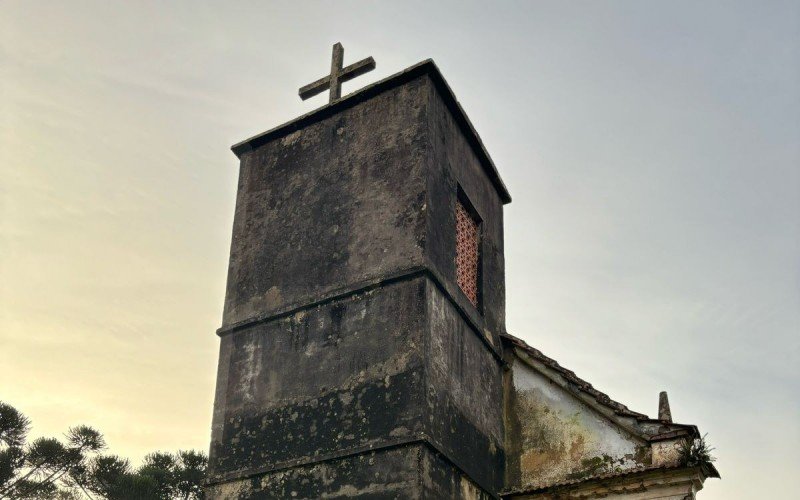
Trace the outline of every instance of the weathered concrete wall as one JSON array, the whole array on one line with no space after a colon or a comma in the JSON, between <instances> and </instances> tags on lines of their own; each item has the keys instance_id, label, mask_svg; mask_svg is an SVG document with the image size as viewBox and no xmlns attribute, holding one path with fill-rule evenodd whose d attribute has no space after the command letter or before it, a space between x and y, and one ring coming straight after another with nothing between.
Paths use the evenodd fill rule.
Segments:
<instances>
[{"instance_id":1,"label":"weathered concrete wall","mask_svg":"<svg viewBox=\"0 0 800 500\"><path fill-rule=\"evenodd\" d=\"M447 291L499 352L500 347L499 334L505 331L505 285L503 229L503 202L472 147L466 139L461 128L447 108L439 90L431 86L429 93L429 136L431 154L426 157L428 173L427 195L428 217L426 244L426 255L430 267L442 276ZM459 186L481 218L480 275L481 307L477 311L457 286L454 258L455 236L455 209Z\"/></svg>"},{"instance_id":2,"label":"weathered concrete wall","mask_svg":"<svg viewBox=\"0 0 800 500\"><path fill-rule=\"evenodd\" d=\"M427 115L429 153L424 159L428 173L426 201L427 220L425 246L426 265L440 281L428 288L430 312L431 334L427 365L428 405L432 416L427 431L433 441L464 470L492 492L502 488L505 461L503 451L503 364L499 334L505 331L505 287L503 241L503 202L474 149L465 136L464 125L456 120L439 88L429 81L426 87L429 111ZM455 229L455 210L460 189L481 219L480 252L480 295L478 307L473 306L457 285L455 261L456 234Z\"/></svg>"},{"instance_id":3,"label":"weathered concrete wall","mask_svg":"<svg viewBox=\"0 0 800 500\"><path fill-rule=\"evenodd\" d=\"M305 310L223 337L220 374L211 453L210 479L214 481L244 475L259 474L262 470L312 462L349 453L426 439L450 458L438 475L453 478L462 470L489 491L498 491L503 487L502 366L435 283L424 275L353 295Z\"/></svg>"},{"instance_id":4,"label":"weathered concrete wall","mask_svg":"<svg viewBox=\"0 0 800 500\"><path fill-rule=\"evenodd\" d=\"M502 364L482 342L480 336L460 314L448 297L430 281L427 291L429 334L426 361L426 396L428 417L426 431L436 445L473 478L491 491L499 491L503 486L504 473L503 434L503 409Z\"/></svg>"},{"instance_id":5,"label":"weathered concrete wall","mask_svg":"<svg viewBox=\"0 0 800 500\"><path fill-rule=\"evenodd\" d=\"M227 363L224 376L218 379L217 412L214 417L210 465L211 479L315 460L333 454L386 445L418 435L421 428L424 371L422 346L425 327L425 280L420 279L388 285L382 289L363 292L228 335L222 338L222 351L232 354L221 357L221 363Z\"/></svg>"},{"instance_id":6,"label":"weathered concrete wall","mask_svg":"<svg viewBox=\"0 0 800 500\"><path fill-rule=\"evenodd\" d=\"M449 464L444 457L423 444L413 444L376 451L371 451L338 459L270 472L258 476L215 485L207 490L209 496L228 500L243 499L296 499L301 500L362 498L376 500L387 499L439 499L488 500L492 498Z\"/></svg>"},{"instance_id":7,"label":"weathered concrete wall","mask_svg":"<svg viewBox=\"0 0 800 500\"><path fill-rule=\"evenodd\" d=\"M652 464L660 466L672 466L679 465L682 460L682 450L684 446L685 438L679 438L677 439L670 439L651 443Z\"/></svg>"},{"instance_id":8,"label":"weathered concrete wall","mask_svg":"<svg viewBox=\"0 0 800 500\"><path fill-rule=\"evenodd\" d=\"M241 499L299 499L387 498L421 498L422 482L418 469L420 451L419 446L407 446L371 452L269 472L255 477L215 485L207 491L209 497L228 500Z\"/></svg>"},{"instance_id":9,"label":"weathered concrete wall","mask_svg":"<svg viewBox=\"0 0 800 500\"><path fill-rule=\"evenodd\" d=\"M440 453L434 451L427 446L420 446L420 460L421 498L432 499L488 500L494 498L472 481Z\"/></svg>"},{"instance_id":10,"label":"weathered concrete wall","mask_svg":"<svg viewBox=\"0 0 800 500\"><path fill-rule=\"evenodd\" d=\"M507 442L511 441L516 443L515 449L506 451L513 456L508 462L509 489L551 484L566 480L580 479L602 473L617 472L650 464L649 444L625 431L523 362L519 361L513 364L513 392L511 399Z\"/></svg>"},{"instance_id":11,"label":"weathered concrete wall","mask_svg":"<svg viewBox=\"0 0 800 500\"><path fill-rule=\"evenodd\" d=\"M422 249L425 235L425 172L423 159L428 155L426 126L429 88L424 77L382 94L242 155L223 321L223 327L257 316L268 315L317 300L345 287L423 263Z\"/></svg>"}]
</instances>

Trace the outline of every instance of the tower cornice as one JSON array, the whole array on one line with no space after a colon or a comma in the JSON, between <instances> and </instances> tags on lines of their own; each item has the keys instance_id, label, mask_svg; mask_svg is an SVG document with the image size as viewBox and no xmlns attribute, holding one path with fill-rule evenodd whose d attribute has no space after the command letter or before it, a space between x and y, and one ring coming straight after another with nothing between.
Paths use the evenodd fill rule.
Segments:
<instances>
[{"instance_id":1,"label":"tower cornice","mask_svg":"<svg viewBox=\"0 0 800 500\"><path fill-rule=\"evenodd\" d=\"M484 170L504 204L511 203L511 197L480 137L440 71L432 59L427 59L404 70L363 88L344 97L255 136L251 137L232 146L232 151L239 157L271 141L288 135L383 93L424 75L428 74L462 132L482 164Z\"/></svg>"}]
</instances>

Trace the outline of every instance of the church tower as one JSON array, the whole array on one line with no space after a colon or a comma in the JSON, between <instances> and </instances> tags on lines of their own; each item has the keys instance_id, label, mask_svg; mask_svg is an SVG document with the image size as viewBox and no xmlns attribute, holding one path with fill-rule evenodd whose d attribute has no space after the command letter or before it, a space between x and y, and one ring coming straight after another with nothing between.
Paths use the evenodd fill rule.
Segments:
<instances>
[{"instance_id":1,"label":"church tower","mask_svg":"<svg viewBox=\"0 0 800 500\"><path fill-rule=\"evenodd\" d=\"M371 68L361 62L343 69L335 51L333 74L301 90L309 94L331 87L330 104L233 146L240 168L220 348L207 493L212 498L496 498L504 483L503 346L505 303L503 232L503 205L511 200L484 146L435 64L430 59L345 97L337 96L339 82Z\"/></svg>"}]
</instances>

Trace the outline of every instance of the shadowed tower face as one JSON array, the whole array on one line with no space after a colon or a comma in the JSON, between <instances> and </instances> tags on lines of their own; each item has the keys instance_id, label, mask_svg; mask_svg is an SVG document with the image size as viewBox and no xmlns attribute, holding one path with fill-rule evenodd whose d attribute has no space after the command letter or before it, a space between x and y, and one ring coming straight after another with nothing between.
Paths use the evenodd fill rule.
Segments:
<instances>
[{"instance_id":1,"label":"shadowed tower face","mask_svg":"<svg viewBox=\"0 0 800 500\"><path fill-rule=\"evenodd\" d=\"M271 131L233 146L241 161L221 341L207 491L212 498L495 498L503 482L503 366L499 336L504 330L503 204L511 201L487 153L434 64L430 60Z\"/></svg>"}]
</instances>

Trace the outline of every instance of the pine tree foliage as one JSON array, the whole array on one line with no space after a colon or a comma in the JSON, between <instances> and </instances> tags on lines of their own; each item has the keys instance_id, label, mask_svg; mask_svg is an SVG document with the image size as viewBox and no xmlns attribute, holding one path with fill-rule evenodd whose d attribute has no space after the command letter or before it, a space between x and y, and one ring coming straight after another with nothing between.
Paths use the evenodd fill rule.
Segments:
<instances>
[{"instance_id":1,"label":"pine tree foliage","mask_svg":"<svg viewBox=\"0 0 800 500\"><path fill-rule=\"evenodd\" d=\"M173 453L156 452L147 456L140 467L134 469L128 460L120 457L101 453L107 447L101 432L87 426L70 427L62 440L54 438L38 438L28 443L27 436L30 429L30 420L11 405L0 402L0 499L44 499L67 500L101 499L112 500L202 500L202 484L208 459L204 454L193 451L180 451Z\"/></svg>"}]
</instances>

